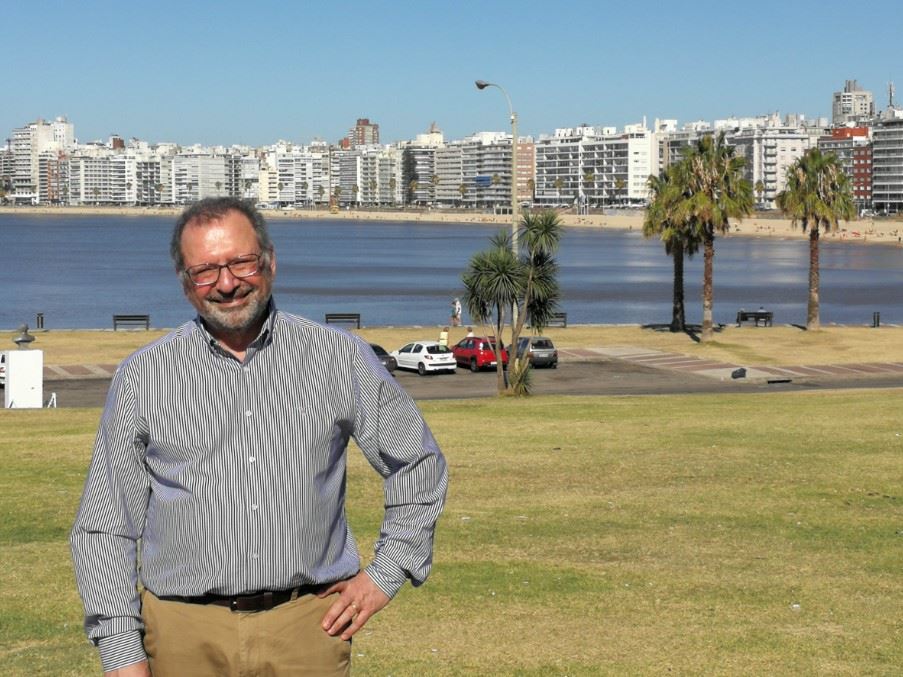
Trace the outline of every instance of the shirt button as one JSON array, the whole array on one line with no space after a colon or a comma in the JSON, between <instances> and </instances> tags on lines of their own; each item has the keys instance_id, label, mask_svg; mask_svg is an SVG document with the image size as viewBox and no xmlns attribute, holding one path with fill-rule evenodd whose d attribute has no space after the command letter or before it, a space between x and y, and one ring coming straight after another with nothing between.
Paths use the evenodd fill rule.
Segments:
<instances>
[{"instance_id":1,"label":"shirt button","mask_svg":"<svg viewBox=\"0 0 903 677\"><path fill-rule=\"evenodd\" d=\"M248 458L250 463L254 463L256 461L256 457L252 456Z\"/></svg>"},{"instance_id":2,"label":"shirt button","mask_svg":"<svg viewBox=\"0 0 903 677\"><path fill-rule=\"evenodd\" d=\"M258 509L258 505L255 503L254 505L253 503L251 507L253 511L256 511Z\"/></svg>"},{"instance_id":3,"label":"shirt button","mask_svg":"<svg viewBox=\"0 0 903 677\"><path fill-rule=\"evenodd\" d=\"M250 410L248 410L244 412L244 415L247 417L251 417L252 415L252 411Z\"/></svg>"}]
</instances>

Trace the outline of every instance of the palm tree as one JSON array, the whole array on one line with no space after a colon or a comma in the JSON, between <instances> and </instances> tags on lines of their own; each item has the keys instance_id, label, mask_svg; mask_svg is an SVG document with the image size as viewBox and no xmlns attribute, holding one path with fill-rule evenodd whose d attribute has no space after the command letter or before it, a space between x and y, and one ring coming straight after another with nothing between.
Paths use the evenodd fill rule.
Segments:
<instances>
[{"instance_id":1,"label":"palm tree","mask_svg":"<svg viewBox=\"0 0 903 677\"><path fill-rule=\"evenodd\" d=\"M592 188L595 181L595 173L591 171L586 171L583 176L584 188L584 205L588 208L589 204L589 200L588 189Z\"/></svg>"},{"instance_id":2,"label":"palm tree","mask_svg":"<svg viewBox=\"0 0 903 677\"><path fill-rule=\"evenodd\" d=\"M702 341L710 341L713 337L713 273L714 243L716 234L729 232L731 218L741 218L751 213L753 201L751 184L741 176L745 160L735 154L735 148L726 144L724 131L716 137L709 135L702 137L685 150L681 171L686 194L675 214L675 219L679 221L690 220L698 238L702 240L704 248L703 306Z\"/></svg>"},{"instance_id":3,"label":"palm tree","mask_svg":"<svg viewBox=\"0 0 903 677\"><path fill-rule=\"evenodd\" d=\"M325 189L323 185L319 184L317 187L318 202L322 203L324 194L325 194Z\"/></svg>"},{"instance_id":4,"label":"palm tree","mask_svg":"<svg viewBox=\"0 0 903 677\"><path fill-rule=\"evenodd\" d=\"M516 350L518 340L528 315L534 328L544 327L555 311L560 294L557 279L557 264L553 258L560 240L561 226L559 217L551 210L538 215L525 214L521 221L521 232L519 240L523 250L516 255L511 248L510 232L502 231L492 238L490 249L473 255L467 271L461 276L465 286L464 301L472 317L484 323L492 321L496 338L497 377L499 394L507 390L501 355L501 344L503 331L508 321L509 310L516 305L518 309L518 321L512 325L511 340L509 344L509 360L513 388L516 394L523 394L527 382L528 358L517 359Z\"/></svg>"},{"instance_id":5,"label":"palm tree","mask_svg":"<svg viewBox=\"0 0 903 677\"><path fill-rule=\"evenodd\" d=\"M416 179L412 179L408 185L409 199L409 203L413 203L415 198L416 193L419 188L419 183Z\"/></svg>"},{"instance_id":6,"label":"palm tree","mask_svg":"<svg viewBox=\"0 0 903 677\"><path fill-rule=\"evenodd\" d=\"M462 204L462 207L467 193L467 186L465 183L461 183L458 187L458 191L460 195Z\"/></svg>"},{"instance_id":7,"label":"palm tree","mask_svg":"<svg viewBox=\"0 0 903 677\"><path fill-rule=\"evenodd\" d=\"M758 198L758 206L760 209L763 205L763 197L765 190L765 185L761 180L757 180L754 186L754 190Z\"/></svg>"},{"instance_id":8,"label":"palm tree","mask_svg":"<svg viewBox=\"0 0 903 677\"><path fill-rule=\"evenodd\" d=\"M395 205L396 203L396 194L397 180L394 176L389 179L389 187L391 195L392 200L392 204Z\"/></svg>"},{"instance_id":9,"label":"palm tree","mask_svg":"<svg viewBox=\"0 0 903 677\"><path fill-rule=\"evenodd\" d=\"M834 154L823 155L816 147L809 150L788 169L786 188L777 195L776 202L783 213L791 218L794 224L800 223L804 232L809 230L809 289L806 330L816 330L820 329L819 308L819 240L821 227L827 232L838 227L839 220L851 220L855 214L855 206L848 178Z\"/></svg>"},{"instance_id":10,"label":"palm tree","mask_svg":"<svg viewBox=\"0 0 903 677\"><path fill-rule=\"evenodd\" d=\"M440 178L437 174L433 174L430 179L431 185L431 201L434 202L436 201L436 190L440 182Z\"/></svg>"},{"instance_id":11,"label":"palm tree","mask_svg":"<svg viewBox=\"0 0 903 677\"><path fill-rule=\"evenodd\" d=\"M615 181L615 187L617 196L619 197L621 202L621 206L623 206L624 200L623 192L626 187L626 181L622 178L618 177Z\"/></svg>"},{"instance_id":12,"label":"palm tree","mask_svg":"<svg viewBox=\"0 0 903 677\"><path fill-rule=\"evenodd\" d=\"M651 175L647 182L651 195L651 200L647 208L643 226L643 233L646 238L657 234L664 244L666 253L673 259L673 280L671 332L685 332L684 256L690 257L698 251L699 240L690 220L677 220L676 215L681 201L685 198L685 192L681 184L681 165L672 164L659 176Z\"/></svg>"},{"instance_id":13,"label":"palm tree","mask_svg":"<svg viewBox=\"0 0 903 677\"><path fill-rule=\"evenodd\" d=\"M564 181L561 177L557 177L553 183L556 190L556 200L560 203L560 192L564 185Z\"/></svg>"}]
</instances>

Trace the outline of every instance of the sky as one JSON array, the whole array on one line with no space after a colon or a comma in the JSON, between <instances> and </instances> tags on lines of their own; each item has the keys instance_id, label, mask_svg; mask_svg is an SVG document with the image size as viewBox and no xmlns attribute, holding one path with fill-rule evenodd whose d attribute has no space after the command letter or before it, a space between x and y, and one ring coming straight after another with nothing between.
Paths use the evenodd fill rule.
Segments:
<instances>
[{"instance_id":1,"label":"sky","mask_svg":"<svg viewBox=\"0 0 903 677\"><path fill-rule=\"evenodd\" d=\"M852 78L874 93L878 109L887 106L887 82L897 79L903 100L902 2L881 0L852 4L840 1L648 2L497 0L401 0L199 1L0 0L4 67L0 73L0 145L11 130L39 118L68 117L80 141L106 140L112 133L157 142L266 145L281 139L298 143L340 140L361 116L379 124L383 144L412 138L435 122L447 139L459 139L476 132L509 130L508 104L499 89L476 90L476 78L503 85L518 115L520 135L538 135L581 124L617 126L662 118L685 122L778 112L830 117L832 93Z\"/></svg>"}]
</instances>

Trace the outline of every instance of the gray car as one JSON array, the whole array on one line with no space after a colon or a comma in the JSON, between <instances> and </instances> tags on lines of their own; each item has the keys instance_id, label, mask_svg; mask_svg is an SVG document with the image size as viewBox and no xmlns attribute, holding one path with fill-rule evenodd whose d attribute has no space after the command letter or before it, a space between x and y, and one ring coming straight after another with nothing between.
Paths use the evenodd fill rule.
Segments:
<instances>
[{"instance_id":1,"label":"gray car","mask_svg":"<svg viewBox=\"0 0 903 677\"><path fill-rule=\"evenodd\" d=\"M533 367L542 367L557 368L558 360L558 352L550 338L539 336L532 337L520 337L518 343L517 356L519 358L526 354Z\"/></svg>"}]
</instances>

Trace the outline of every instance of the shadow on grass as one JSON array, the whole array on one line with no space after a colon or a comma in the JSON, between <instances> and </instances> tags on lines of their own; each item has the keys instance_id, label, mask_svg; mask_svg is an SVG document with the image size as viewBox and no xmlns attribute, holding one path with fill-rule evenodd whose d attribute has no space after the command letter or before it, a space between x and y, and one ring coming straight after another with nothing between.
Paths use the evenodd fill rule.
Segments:
<instances>
[{"instance_id":1,"label":"shadow on grass","mask_svg":"<svg viewBox=\"0 0 903 677\"><path fill-rule=\"evenodd\" d=\"M683 331L672 331L670 324L660 323L641 324L641 328L663 333L684 333L694 342L699 343L701 339L702 326L698 324L686 324ZM714 333L720 333L725 329L725 324L717 324L713 326Z\"/></svg>"}]
</instances>

